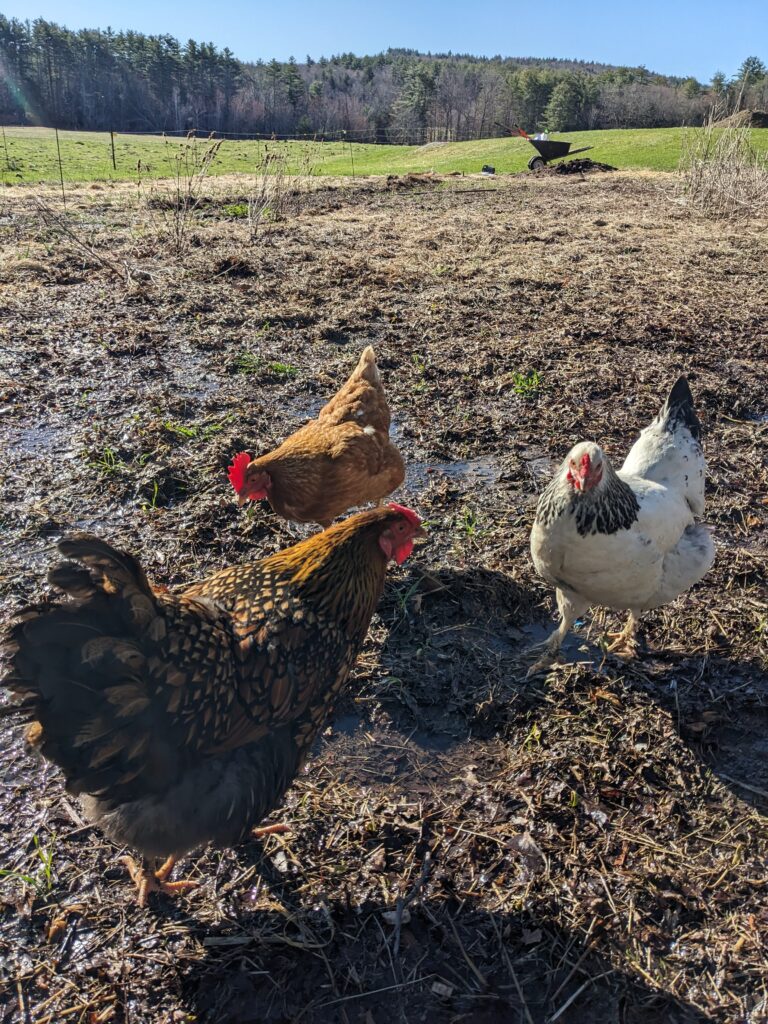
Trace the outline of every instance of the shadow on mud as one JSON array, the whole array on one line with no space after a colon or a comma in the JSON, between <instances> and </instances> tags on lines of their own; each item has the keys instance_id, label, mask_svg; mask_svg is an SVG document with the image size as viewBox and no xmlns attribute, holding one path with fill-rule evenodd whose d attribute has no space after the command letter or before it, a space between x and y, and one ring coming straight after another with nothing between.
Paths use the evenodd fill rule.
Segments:
<instances>
[{"instance_id":1,"label":"shadow on mud","mask_svg":"<svg viewBox=\"0 0 768 1024\"><path fill-rule=\"evenodd\" d=\"M381 677L376 694L384 700L390 693L408 708L420 733L440 733L462 740L470 730L474 735L496 733L498 726L495 716L518 690L526 675L521 660L531 642L522 629L536 616L537 595L505 573L481 567L465 570L443 569L428 571L415 564L407 575L385 593L379 612L389 631L380 653Z\"/></svg>"},{"instance_id":2,"label":"shadow on mud","mask_svg":"<svg viewBox=\"0 0 768 1024\"><path fill-rule=\"evenodd\" d=\"M533 646L545 640L557 620L542 609L541 593L525 587L505 572L483 568L426 570L417 565L385 595L379 612L389 630L379 656L382 674L375 693L391 710L394 721L411 746L441 752L474 738L507 735L549 701L547 677L525 678ZM673 715L679 736L703 766L711 769L736 796L765 810L768 805L768 685L762 666L753 659L744 661L723 651L704 658L657 648L642 638L641 656L629 663L604 653L594 624L584 623L569 635L561 650L561 665L583 674L585 687L611 686L634 694L633 702L648 702ZM337 721L336 728L351 733L359 716L349 715L343 728Z\"/></svg>"},{"instance_id":3,"label":"shadow on mud","mask_svg":"<svg viewBox=\"0 0 768 1024\"><path fill-rule=\"evenodd\" d=\"M250 921L241 918L242 930L223 929L207 933L205 958L180 974L181 998L201 1024L289 1024L410 1024L419 1020L433 1024L587 1024L704 1024L712 1018L693 1007L613 968L609 960L592 952L590 944L539 918L471 911L456 900L414 900L397 923L396 912L382 913L381 908L326 905L301 918L286 913L256 912Z\"/></svg>"}]
</instances>

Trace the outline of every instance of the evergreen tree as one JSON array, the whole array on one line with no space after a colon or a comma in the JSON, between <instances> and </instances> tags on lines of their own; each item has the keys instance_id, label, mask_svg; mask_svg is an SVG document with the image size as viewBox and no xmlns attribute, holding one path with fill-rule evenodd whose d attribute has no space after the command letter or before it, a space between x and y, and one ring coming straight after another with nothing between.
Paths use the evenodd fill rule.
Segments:
<instances>
[{"instance_id":1,"label":"evergreen tree","mask_svg":"<svg viewBox=\"0 0 768 1024\"><path fill-rule=\"evenodd\" d=\"M745 59L740 67L736 77L737 81L749 85L753 84L765 77L768 72L765 65L757 56L752 56Z\"/></svg>"},{"instance_id":2,"label":"evergreen tree","mask_svg":"<svg viewBox=\"0 0 768 1024\"><path fill-rule=\"evenodd\" d=\"M724 93L727 87L726 82L726 77L724 73L718 70L713 76L711 82L711 89L715 95L720 95Z\"/></svg>"},{"instance_id":3,"label":"evergreen tree","mask_svg":"<svg viewBox=\"0 0 768 1024\"><path fill-rule=\"evenodd\" d=\"M576 82L571 78L561 80L554 88L544 112L544 119L546 127L549 131L561 132L577 127L580 116L582 99L580 90Z\"/></svg>"},{"instance_id":4,"label":"evergreen tree","mask_svg":"<svg viewBox=\"0 0 768 1024\"><path fill-rule=\"evenodd\" d=\"M295 58L291 56L283 71L282 79L285 86L288 101L295 112L299 103L304 96L305 92L305 87L303 79L299 75Z\"/></svg>"},{"instance_id":5,"label":"evergreen tree","mask_svg":"<svg viewBox=\"0 0 768 1024\"><path fill-rule=\"evenodd\" d=\"M345 129L383 141L423 141L426 129L437 131L435 137L472 138L501 133L495 121L532 130L547 126L554 130L579 128L691 123L702 118L715 97L732 94L745 105L760 107L768 104L768 80L764 63L756 56L745 59L736 80L729 84L719 72L707 89L691 78L684 80L654 75L645 68L612 67L584 62L442 54L434 57L403 48L363 57L348 53L298 64L295 59L243 64L229 50L192 39L183 44L171 36L89 29L75 32L43 19L27 22L0 16L0 111L6 123L37 123L66 128L160 131L188 128L291 134L308 129L326 131Z\"/></svg>"}]
</instances>

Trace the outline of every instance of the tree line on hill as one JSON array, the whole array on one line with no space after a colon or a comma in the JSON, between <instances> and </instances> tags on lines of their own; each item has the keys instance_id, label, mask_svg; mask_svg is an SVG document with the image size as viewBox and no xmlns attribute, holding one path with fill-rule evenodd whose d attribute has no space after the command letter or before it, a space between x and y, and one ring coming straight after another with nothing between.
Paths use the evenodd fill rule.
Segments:
<instances>
[{"instance_id":1,"label":"tree line on hill","mask_svg":"<svg viewBox=\"0 0 768 1024\"><path fill-rule=\"evenodd\" d=\"M408 143L463 140L504 134L504 126L521 125L529 131L659 127L701 123L714 103L727 110L768 108L768 71L760 58L747 57L733 80L718 72L710 83L655 74L645 69L550 59L426 55L410 50L392 50L365 58L346 53L328 58L248 63L240 62L229 49L190 40L184 44L170 36L96 30L72 31L42 19L24 22L0 16L0 121L5 124L37 124L70 129L159 132L198 130L222 133L332 138L343 132L351 140Z\"/></svg>"}]
</instances>

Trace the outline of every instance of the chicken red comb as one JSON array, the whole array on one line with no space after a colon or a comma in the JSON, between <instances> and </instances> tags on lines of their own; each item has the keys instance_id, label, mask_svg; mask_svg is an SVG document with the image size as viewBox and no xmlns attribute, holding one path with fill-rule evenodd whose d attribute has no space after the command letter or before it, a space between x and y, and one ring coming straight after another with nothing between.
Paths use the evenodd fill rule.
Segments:
<instances>
[{"instance_id":1,"label":"chicken red comb","mask_svg":"<svg viewBox=\"0 0 768 1024\"><path fill-rule=\"evenodd\" d=\"M250 455L246 452L241 452L235 456L231 464L228 469L228 474L229 480L236 492L240 494L244 487L246 474L246 470L251 461Z\"/></svg>"},{"instance_id":2,"label":"chicken red comb","mask_svg":"<svg viewBox=\"0 0 768 1024\"><path fill-rule=\"evenodd\" d=\"M420 526L422 520L418 515L418 514L406 507L390 501L388 507L403 516L410 524L416 527Z\"/></svg>"}]
</instances>

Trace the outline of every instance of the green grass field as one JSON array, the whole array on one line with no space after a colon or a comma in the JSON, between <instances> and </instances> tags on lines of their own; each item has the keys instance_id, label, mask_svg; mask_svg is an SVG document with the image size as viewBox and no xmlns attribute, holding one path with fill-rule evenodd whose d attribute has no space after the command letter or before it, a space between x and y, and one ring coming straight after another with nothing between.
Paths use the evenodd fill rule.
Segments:
<instances>
[{"instance_id":1,"label":"green grass field","mask_svg":"<svg viewBox=\"0 0 768 1024\"><path fill-rule=\"evenodd\" d=\"M523 171L534 149L523 139L496 138L471 142L406 146L330 143L223 141L209 172L213 174L240 173L262 173L266 153L283 155L287 172L344 176L436 171L479 172L484 164L492 164L499 173ZM115 169L113 165L109 133L61 132L59 141L64 181L73 182L173 177L181 170L182 176L194 170L206 148L205 139L191 142L159 136L115 135ZM591 145L590 158L622 168L670 171L678 166L684 134L696 129L661 129L615 130L566 133L573 149ZM53 129L5 127L0 143L0 164L4 182L9 185L26 182L54 182L59 180L59 159ZM756 129L751 132L755 147L768 153L768 129Z\"/></svg>"}]
</instances>

